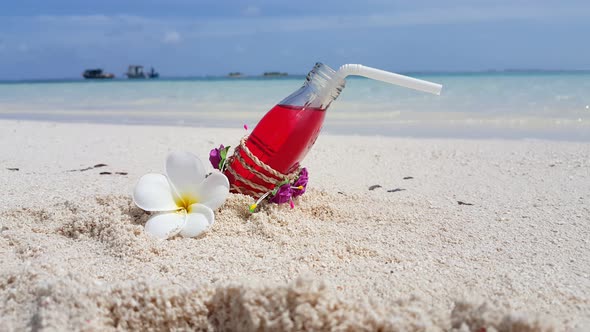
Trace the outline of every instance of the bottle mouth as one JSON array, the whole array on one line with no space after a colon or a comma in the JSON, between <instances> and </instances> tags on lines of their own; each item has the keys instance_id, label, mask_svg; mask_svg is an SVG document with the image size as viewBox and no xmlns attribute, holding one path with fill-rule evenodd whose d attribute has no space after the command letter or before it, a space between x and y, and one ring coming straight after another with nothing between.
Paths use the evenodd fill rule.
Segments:
<instances>
[{"instance_id":1,"label":"bottle mouth","mask_svg":"<svg viewBox=\"0 0 590 332\"><path fill-rule=\"evenodd\" d=\"M318 62L307 75L305 84L314 88L318 93L318 95L324 97L320 105L327 108L333 100L334 101L340 94L345 86L345 81L343 76L339 73L325 64Z\"/></svg>"},{"instance_id":2,"label":"bottle mouth","mask_svg":"<svg viewBox=\"0 0 590 332\"><path fill-rule=\"evenodd\" d=\"M344 78L338 72L327 65L323 64L324 63L317 62L312 69L307 75L306 80L307 82L311 82L312 80L316 80L320 85L325 86L332 80L343 80Z\"/></svg>"}]
</instances>

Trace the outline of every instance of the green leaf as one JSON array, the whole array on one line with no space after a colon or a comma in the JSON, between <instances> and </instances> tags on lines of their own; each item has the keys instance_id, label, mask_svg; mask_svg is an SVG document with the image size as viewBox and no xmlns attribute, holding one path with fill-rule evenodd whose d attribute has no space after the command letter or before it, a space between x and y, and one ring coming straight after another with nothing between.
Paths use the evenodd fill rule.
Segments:
<instances>
[{"instance_id":1,"label":"green leaf","mask_svg":"<svg viewBox=\"0 0 590 332\"><path fill-rule=\"evenodd\" d=\"M228 146L223 149L220 150L220 156L221 158L218 167L220 171L223 171L223 167L227 158L228 151L230 148L230 146Z\"/></svg>"},{"instance_id":2,"label":"green leaf","mask_svg":"<svg viewBox=\"0 0 590 332\"><path fill-rule=\"evenodd\" d=\"M224 149L220 150L220 155L222 159L222 160L226 159L228 151L230 148L230 146L225 147Z\"/></svg>"}]
</instances>

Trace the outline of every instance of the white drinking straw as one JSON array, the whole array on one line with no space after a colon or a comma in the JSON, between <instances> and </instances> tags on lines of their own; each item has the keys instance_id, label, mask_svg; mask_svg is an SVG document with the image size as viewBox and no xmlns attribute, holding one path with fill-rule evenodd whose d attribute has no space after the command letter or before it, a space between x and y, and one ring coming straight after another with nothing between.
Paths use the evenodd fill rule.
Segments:
<instances>
[{"instance_id":1,"label":"white drinking straw","mask_svg":"<svg viewBox=\"0 0 590 332\"><path fill-rule=\"evenodd\" d=\"M441 94L442 85L398 74L377 69L357 64L347 64L340 67L337 72L339 74L344 78L351 75L362 76L373 79L417 90L426 92L437 95Z\"/></svg>"}]
</instances>

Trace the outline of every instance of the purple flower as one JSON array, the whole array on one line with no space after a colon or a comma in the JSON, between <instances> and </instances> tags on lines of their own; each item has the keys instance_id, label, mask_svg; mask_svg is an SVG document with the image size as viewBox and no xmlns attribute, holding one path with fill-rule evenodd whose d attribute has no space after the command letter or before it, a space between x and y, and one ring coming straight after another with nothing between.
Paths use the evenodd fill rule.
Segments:
<instances>
[{"instance_id":1,"label":"purple flower","mask_svg":"<svg viewBox=\"0 0 590 332\"><path fill-rule=\"evenodd\" d=\"M286 183L281 186L278 189L275 195L270 198L270 202L277 203L275 204L280 204L288 202L291 200L292 192L290 183Z\"/></svg>"},{"instance_id":2,"label":"purple flower","mask_svg":"<svg viewBox=\"0 0 590 332\"><path fill-rule=\"evenodd\" d=\"M289 183L284 183L277 188L272 192L276 193L270 197L269 201L273 203L280 204L288 202L292 209L294 206L292 198L302 195L305 192L308 180L308 173L305 167L300 172L297 180L293 184Z\"/></svg>"},{"instance_id":3,"label":"purple flower","mask_svg":"<svg viewBox=\"0 0 590 332\"><path fill-rule=\"evenodd\" d=\"M308 172L306 168L302 168L298 179L294 182L292 191L292 195L293 197L297 197L305 193L307 184L308 182Z\"/></svg>"},{"instance_id":4,"label":"purple flower","mask_svg":"<svg viewBox=\"0 0 590 332\"><path fill-rule=\"evenodd\" d=\"M220 169L222 158L221 151L224 150L224 146L222 145L221 144L219 148L215 148L210 151L209 160L212 166L216 169Z\"/></svg>"}]
</instances>

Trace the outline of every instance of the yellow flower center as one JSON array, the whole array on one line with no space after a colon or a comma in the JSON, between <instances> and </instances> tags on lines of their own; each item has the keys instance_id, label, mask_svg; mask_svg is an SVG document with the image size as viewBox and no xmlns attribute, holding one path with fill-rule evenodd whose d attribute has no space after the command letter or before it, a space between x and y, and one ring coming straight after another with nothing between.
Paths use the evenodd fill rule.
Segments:
<instances>
[{"instance_id":1,"label":"yellow flower center","mask_svg":"<svg viewBox=\"0 0 590 332\"><path fill-rule=\"evenodd\" d=\"M191 213L191 205L198 203L198 198L189 194L185 194L181 196L177 198L176 198L175 202L178 207L187 211L187 213Z\"/></svg>"}]
</instances>

